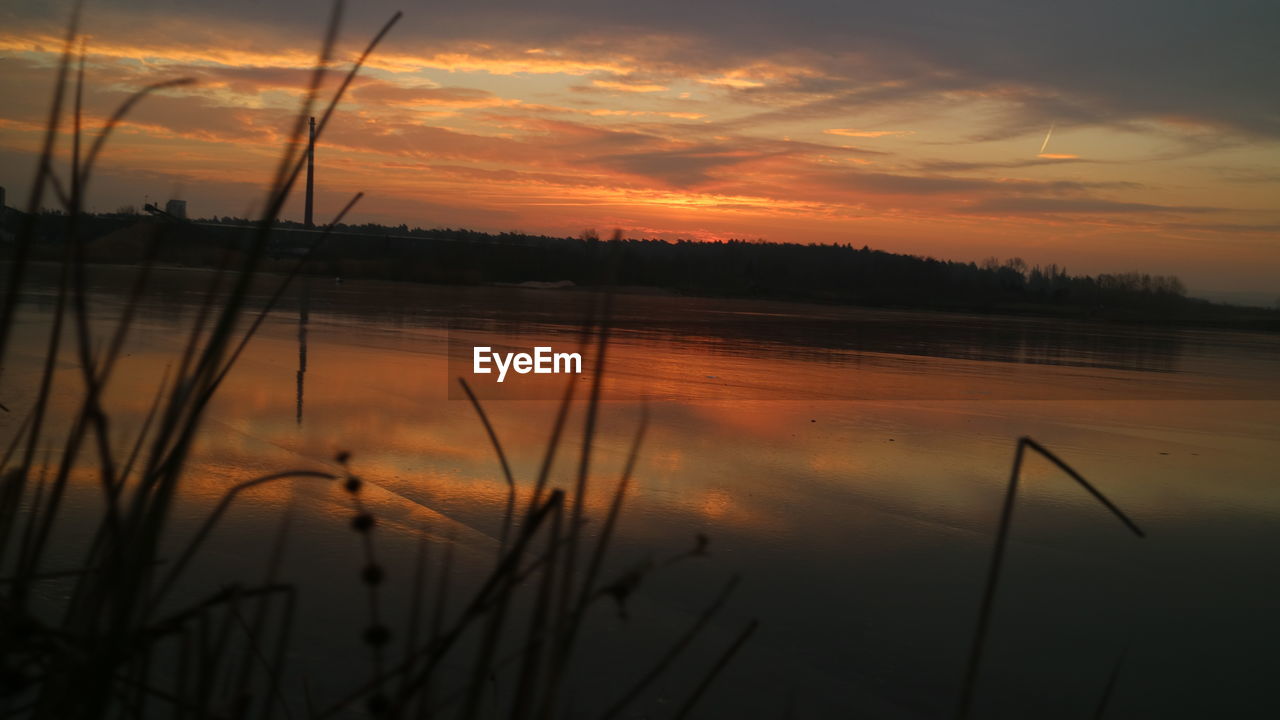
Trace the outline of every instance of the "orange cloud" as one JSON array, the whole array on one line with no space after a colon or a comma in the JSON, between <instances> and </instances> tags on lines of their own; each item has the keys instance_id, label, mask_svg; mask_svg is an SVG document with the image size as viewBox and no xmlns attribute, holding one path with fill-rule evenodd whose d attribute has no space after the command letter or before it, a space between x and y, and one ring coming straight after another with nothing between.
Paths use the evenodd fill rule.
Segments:
<instances>
[{"instance_id":1,"label":"orange cloud","mask_svg":"<svg viewBox=\"0 0 1280 720\"><path fill-rule=\"evenodd\" d=\"M976 89L941 87L928 96L947 112L923 111L915 80L886 76L864 57L865 77L856 80L823 71L828 60L799 50L762 58L740 54L708 58L683 45L680 37L614 38L593 35L560 42L451 42L423 53L408 43L387 45L358 80L322 140L321 185L387 198L387 220L457 225L457 218L501 219L531 231L615 224L681 237L760 237L798 241L894 240L906 251L940 236L969 254L967 239L1001 231L1021 242L1063 242L1077 232L1059 221L1064 215L1149 234L1175 231L1167 216L1180 210L1192 213L1175 232L1210 232L1210 227L1268 228L1280 224L1263 182L1229 194L1201 169L1177 167L1179 187L1164 189L1166 174L1120 160L1102 164L1055 162L1080 159L1076 154L1046 153L1028 159L1025 145L1003 141L1020 129L991 128L991 108L1017 103L1031 91L1013 83ZM207 180L242 184L251 169L264 167L286 137L298 95L309 83L316 52L256 29L172 22L161 27L191 32L103 33L90 39L86 116L91 132L130 91L164 76L191 75L201 82L199 88L165 92L139 105L103 158L158 185ZM61 38L49 34L0 30L0 95L9 100L0 120L0 150L30 153L37 145L46 99L25 89L48 86ZM904 137L918 133L938 140L888 152L835 144L842 138ZM1198 218L1176 194L1205 187L1204 207L1237 205L1254 213ZM874 94L891 113L852 114L851 89ZM881 128L911 116L912 130L835 127L852 117ZM892 105L899 94L913 105ZM338 57L351 60L350 45Z\"/></svg>"},{"instance_id":2,"label":"orange cloud","mask_svg":"<svg viewBox=\"0 0 1280 720\"><path fill-rule=\"evenodd\" d=\"M560 74L579 76L601 73L626 75L635 70L635 66L614 61L601 61L583 58L562 58L540 54L527 54L484 47L470 51L444 52L425 55L386 53L370 61L370 67L399 72L408 72L425 69L435 69L459 72L483 72L495 75L539 74Z\"/></svg>"},{"instance_id":3,"label":"orange cloud","mask_svg":"<svg viewBox=\"0 0 1280 720\"><path fill-rule=\"evenodd\" d=\"M492 107L510 103L488 91L471 88L459 87L406 86L398 85L389 82L375 81L363 84L352 93L353 99L362 104L371 105L388 105L408 107L440 107L461 108Z\"/></svg>"},{"instance_id":4,"label":"orange cloud","mask_svg":"<svg viewBox=\"0 0 1280 720\"><path fill-rule=\"evenodd\" d=\"M634 64L585 58L571 58L476 44L464 50L448 51L423 54L383 51L371 57L366 63L366 67L402 73L430 69L464 72L484 72L496 75L513 75L521 73L583 75L602 73L625 76L636 70ZM280 47L268 51L246 48L243 39L234 37L210 38L205 43L171 41L160 35L123 39L88 35L87 45L90 55L99 58L142 60L162 64L214 64L232 67L264 67L310 69L316 65L317 53L315 49ZM0 52L47 54L61 48L63 40L60 36L44 33L0 33ZM348 62L355 59L355 52L339 53L339 61Z\"/></svg>"},{"instance_id":5,"label":"orange cloud","mask_svg":"<svg viewBox=\"0 0 1280 720\"><path fill-rule=\"evenodd\" d=\"M592 81L593 86L608 89L626 92L645 93L660 92L669 89L665 86L656 84L633 84L611 80L604 80L598 79Z\"/></svg>"},{"instance_id":6,"label":"orange cloud","mask_svg":"<svg viewBox=\"0 0 1280 720\"><path fill-rule=\"evenodd\" d=\"M901 136L914 134L914 131L894 130L886 130L876 131L837 128L833 129L827 129L823 131L826 134L849 137L866 138L876 138L890 136Z\"/></svg>"},{"instance_id":7,"label":"orange cloud","mask_svg":"<svg viewBox=\"0 0 1280 720\"><path fill-rule=\"evenodd\" d=\"M736 89L747 89L764 87L765 83L740 76L730 75L723 75L716 77L703 78L698 81L708 85L721 86Z\"/></svg>"},{"instance_id":8,"label":"orange cloud","mask_svg":"<svg viewBox=\"0 0 1280 720\"><path fill-rule=\"evenodd\" d=\"M285 48L271 52L237 49L237 43L202 45L173 42L167 43L157 38L147 38L145 42L126 41L89 35L86 40L89 53L93 58L140 59L167 64L213 63L235 67L313 68L317 58L316 52ZM50 54L61 49L63 38L48 34L21 34L1 33L0 38L0 52L17 53Z\"/></svg>"}]
</instances>

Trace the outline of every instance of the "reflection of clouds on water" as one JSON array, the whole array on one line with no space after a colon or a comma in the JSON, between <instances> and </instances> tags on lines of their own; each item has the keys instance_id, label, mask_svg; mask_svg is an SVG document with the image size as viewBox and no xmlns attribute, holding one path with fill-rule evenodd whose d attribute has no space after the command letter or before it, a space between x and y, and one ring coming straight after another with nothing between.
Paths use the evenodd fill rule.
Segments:
<instances>
[{"instance_id":1,"label":"reflection of clouds on water","mask_svg":"<svg viewBox=\"0 0 1280 720\"><path fill-rule=\"evenodd\" d=\"M635 397L681 398L868 399L1105 399L1138 398L1235 399L1280 398L1280 388L1271 378L1280 359L1280 341L1273 336L1034 318L912 312L707 298L619 295L612 318L611 390ZM447 349L462 364L464 339L525 351L537 342L578 351L579 327L592 302L590 293L571 290L435 286L358 281L311 289L307 327L343 328L351 342L378 348L429 354L445 353L444 337L454 344ZM156 279L156 302L145 305L142 320L183 327L200 300L205 271L179 270ZM249 308L264 302L272 279L263 279ZM528 397L556 398L560 393L548 383L548 389L524 393ZM1177 380L1152 382L1151 374L1173 374ZM481 397L495 397L485 383L477 383ZM101 311L109 312L112 300L106 297Z\"/></svg>"},{"instance_id":2,"label":"reflection of clouds on water","mask_svg":"<svg viewBox=\"0 0 1280 720\"><path fill-rule=\"evenodd\" d=\"M1271 569L1280 559L1271 540L1280 508L1271 477L1280 462L1280 402L1204 402L1204 398L1275 394L1257 379L1275 356L1271 339L1219 334L1132 330L1133 342L1108 352L1114 327L1081 338L1049 321L890 313L828 308L753 313L748 322L721 322L732 305L713 300L622 298L586 504L596 517L607 507L639 416L642 395L651 399L651 425L619 528L617 546L624 558L682 550L697 531L712 537L698 574L739 572L746 578L734 611L764 617L757 653L743 655L743 670L807 688L815 710L841 708L841 679L856 671L877 677L877 693L908 698L947 696L964 643L1015 438L1028 433L1059 453L1140 522L1153 540L1139 549L1120 543L1091 500L1044 463L1028 462L1011 553L1009 593L1041 604L1003 599L997 624L1036 629L1047 614L1063 632L1088 632L1098 619L1072 617L1063 578L1085 578L1079 591L1114 614L1116 596L1144 607L1144 623L1182 627L1176 639L1146 632L1151 654L1196 657L1216 643L1224 614L1262 625L1280 600ZM583 302L580 295L505 289L391 287L353 283L314 287L298 314L269 319L216 396L184 484L180 526L189 527L235 482L284 468L332 469L336 451L353 451L352 469L366 480L388 553L411 554L416 529L457 541L464 570L489 557L507 495L496 458L470 406L450 397L447 314L465 305L476 336L528 347L538 338L572 339L577 329L548 319ZM322 586L360 566L349 531L350 503L334 483L293 481L255 488L238 503L226 536L250 546L287 507L297 517L296 567ZM200 299L188 271L160 272L157 283L173 285L137 327L106 396L122 438L141 424L158 381ZM539 466L556 402L531 400L485 404L525 498ZM38 372L38 354L21 346L46 341L48 306L24 304L6 380L19 390ZM1155 660L1137 658L1128 680L1138 693L1182 677ZM703 584L688 582L642 589L651 604L678 611ZM581 441L575 430L565 441L551 481L570 486ZM1016 661L994 654L992 677L1017 677ZM1194 363L1228 365L1244 379L1198 372ZM505 303L521 321L498 326L486 319ZM74 408L61 397L50 422L65 423ZM1093 656L1071 651L1060 662L1092 667ZM98 489L91 473L76 479L90 500ZM841 328L855 321L868 328L861 337L843 337ZM58 370L73 386L77 368L70 358ZM115 300L99 293L92 306L105 313ZM1258 666L1258 657L1243 651L1234 666ZM879 393L880 400L841 401L861 391ZM1122 393L1183 401L1115 400ZM1024 395L1067 400L1006 401Z\"/></svg>"}]
</instances>

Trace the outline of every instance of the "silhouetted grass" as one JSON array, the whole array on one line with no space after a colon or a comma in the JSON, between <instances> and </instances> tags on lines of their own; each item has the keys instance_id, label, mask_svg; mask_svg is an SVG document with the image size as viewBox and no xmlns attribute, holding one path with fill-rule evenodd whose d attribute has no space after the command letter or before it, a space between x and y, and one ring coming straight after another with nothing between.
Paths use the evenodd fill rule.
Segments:
<instances>
[{"instance_id":1,"label":"silhouetted grass","mask_svg":"<svg viewBox=\"0 0 1280 720\"><path fill-rule=\"evenodd\" d=\"M616 578L604 576L604 561L642 445L647 416L642 417L600 533L592 541L582 532L608 335L607 302L584 324L583 338L595 338L596 363L573 494L549 486L549 476L567 424L574 383L568 382L527 507L517 511L517 487L502 444L480 402L465 388L494 448L508 489L498 555L477 588L457 605L452 543L446 541L440 569L430 574L425 541L413 577L411 610L402 629L390 626L384 595L388 574L378 553L378 520L363 499L363 485L347 452L335 458L340 470L287 469L246 480L228 488L187 538L173 547L161 540L172 529L174 505L209 402L310 255L300 258L262 305L250 313L249 292L277 217L304 166L302 136L328 71L342 17L341 2L334 7L319 56L246 252L225 254L211 277L185 342L161 378L155 400L122 458L112 443L112 414L103 397L146 291L165 225L151 233L140 269L106 344L95 344L89 321L85 250L80 227L86 190L112 131L150 93L187 84L184 78L155 83L127 98L85 150L81 125L85 48L79 41L79 8L70 20L27 220L15 244L0 320L0 361L8 345L28 263L35 217L49 188L65 208L68 237L36 395L0 463L0 710L7 716L76 720L80 718L339 716L358 708L382 717L558 717L572 651L591 607L604 598L622 602L657 564L629 569ZM341 482L352 503L351 529L360 537L364 563L359 576L367 601L360 638L370 654L369 672L348 677L351 688L325 707L317 704L304 680L304 708L296 707L284 685L294 635L297 590L278 576L291 525L287 513L281 520L262 580L239 582L198 595L201 580L193 568L237 497L247 490L286 479ZM64 498L85 454L104 501L78 568L48 568L48 558L59 528L70 520ZM48 414L67 325L83 388L72 390L79 404L55 450ZM382 27L326 102L315 131L319 138L353 78L399 18L398 12ZM75 71L69 182L61 179L53 166L73 67ZM642 689L690 644L724 600L727 591L636 687ZM685 706L687 712L750 632L722 655ZM33 591L46 582L61 582L66 604L52 606ZM313 253L361 197L358 193L311 244ZM492 691L503 672L516 680L509 698ZM624 696L610 712L619 712L636 699L637 691ZM460 675L441 671L446 666L469 668ZM392 640L403 642L403 652L391 653ZM528 606L525 622L515 614Z\"/></svg>"},{"instance_id":2,"label":"silhouetted grass","mask_svg":"<svg viewBox=\"0 0 1280 720\"><path fill-rule=\"evenodd\" d=\"M963 720L971 715L976 686L980 675L983 655L995 598L999 585L1005 549L1007 543L1025 451L1029 449L1039 454L1068 475L1139 538L1145 537L1143 531L1121 510L1074 469L1030 437L1021 437L1017 443L986 581L957 709L956 717ZM1105 691L1099 712L1105 711L1118 671L1118 665Z\"/></svg>"},{"instance_id":3,"label":"silhouetted grass","mask_svg":"<svg viewBox=\"0 0 1280 720\"><path fill-rule=\"evenodd\" d=\"M704 553L708 540L699 534L692 549L659 562L646 561L607 575L607 558L649 425L647 411L640 417L620 475L608 492L607 511L594 538L584 532L594 479L593 456L609 341L610 295L604 295L583 324L583 346L595 348L572 492L549 485L566 430L577 382L566 382L541 463L524 506L518 508L519 488L499 434L470 386L463 387L493 447L507 491L496 557L470 592L455 579L453 542L445 542L437 568L424 539L409 586L410 608L402 627L393 627L385 606L388 572L379 555L377 518L363 499L364 484L347 452L335 458L339 471L283 470L243 481L226 490L186 540L174 549L162 544L207 405L310 256L362 197L356 193L242 327L251 288L277 217L303 168L302 134L319 98L342 18L338 3L247 252L237 260L228 251L212 276L183 348L160 381L155 399L123 458L111 443L112 415L102 399L146 290L165 227L158 225L108 342L96 346L90 330L84 245L78 231L86 189L112 131L147 94L186 84L182 78L153 84L133 95L114 112L86 152L82 147L81 106L85 49L76 54L78 10L68 25L28 215L15 244L0 320L0 361L7 349L28 263L36 213L48 188L65 207L68 238L35 397L0 459L0 705L6 716L73 720L110 717L337 717L359 711L394 718L497 717L544 720L564 716L570 671L588 615L600 602L613 602L624 615L628 599L654 571ZM351 527L361 542L365 621L358 634L369 655L369 671L348 676L349 687L323 706L305 688L305 707L296 707L284 685L294 633L297 590L278 576L290 529L288 515L281 520L262 580L236 583L185 601L199 583L191 569L236 498L248 489L287 479L340 482L351 500ZM1028 448L1055 464L1140 537L1143 533L1119 508L1057 456L1028 437L1018 441L957 711L962 719L971 713L1025 452ZM67 521L66 494L82 454L88 454L104 503L78 568L50 568L47 561L57 528ZM619 718L694 645L738 585L733 577L700 615L605 706L600 718ZM76 410L58 447L46 426L65 327L69 323L81 381ZM674 713L686 718L758 626L753 619L738 631ZM73 65L75 71L70 181L61 180L53 165ZM397 13L374 37L326 103L315 133L321 137L339 101L364 63L400 17ZM52 581L66 590L66 604L52 609L34 595L36 586ZM1122 655L1104 688L1095 716L1104 715L1117 681Z\"/></svg>"}]
</instances>

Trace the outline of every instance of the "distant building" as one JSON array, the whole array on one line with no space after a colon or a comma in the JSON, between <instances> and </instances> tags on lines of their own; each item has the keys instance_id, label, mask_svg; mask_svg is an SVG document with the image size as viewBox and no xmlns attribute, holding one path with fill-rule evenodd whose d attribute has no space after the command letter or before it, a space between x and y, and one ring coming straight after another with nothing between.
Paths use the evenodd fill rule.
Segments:
<instances>
[{"instance_id":1,"label":"distant building","mask_svg":"<svg viewBox=\"0 0 1280 720\"><path fill-rule=\"evenodd\" d=\"M187 219L187 204L185 200L171 199L166 202L165 212L174 218L183 219Z\"/></svg>"}]
</instances>

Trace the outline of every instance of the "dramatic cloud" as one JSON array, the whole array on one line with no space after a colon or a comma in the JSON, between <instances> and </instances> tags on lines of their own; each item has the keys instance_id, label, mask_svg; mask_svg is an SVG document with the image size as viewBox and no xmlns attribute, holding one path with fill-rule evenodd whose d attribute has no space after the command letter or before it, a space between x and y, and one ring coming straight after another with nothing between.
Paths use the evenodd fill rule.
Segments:
<instances>
[{"instance_id":1,"label":"dramatic cloud","mask_svg":"<svg viewBox=\"0 0 1280 720\"><path fill-rule=\"evenodd\" d=\"M859 138L877 138L882 137L913 134L912 131L898 130L875 130L877 131L866 130L844 129L837 128L824 130L825 134Z\"/></svg>"},{"instance_id":2,"label":"dramatic cloud","mask_svg":"<svg viewBox=\"0 0 1280 720\"><path fill-rule=\"evenodd\" d=\"M550 5L501 1L406 8L406 16L349 90L321 144L322 193L370 192L360 211L382 221L571 233L592 226L667 237L765 237L778 240L855 241L967 259L1000 253L1053 263L1068 254L1080 270L1129 270L1130 257L1115 250L1169 239L1177 253L1154 253L1152 271L1177 272L1215 284L1280 274L1280 96L1274 90L1280 5L1242 0L1217 3L1145 0L1015 3L985 0L831 4L817 0L635 3L568 0ZM98 0L87 11L86 125L92 132L131 91L162 78L191 77L197 85L149 97L122 125L105 158L124 180L95 186L105 205L176 188L217 188L216 196L192 198L193 213L238 213L268 175L307 87L330 4L309 0L207 2ZM0 11L0 150L14 160L0 174L12 198L27 179L19 170L37 147L68 4L19 2ZM332 70L342 71L397 4L375 0L348 7ZM1198 247L1233 241L1247 236L1248 269L1234 270ZM334 71L323 86L332 92L341 74ZM1247 281L1279 292L1276 280Z\"/></svg>"},{"instance_id":3,"label":"dramatic cloud","mask_svg":"<svg viewBox=\"0 0 1280 720\"><path fill-rule=\"evenodd\" d=\"M1012 214L1078 214L1109 215L1119 213L1197 214L1216 211L1215 208L1191 206L1165 206L1142 203L1129 203L1087 198L1004 197L983 200L968 207L966 211L981 214L1007 215Z\"/></svg>"}]
</instances>

